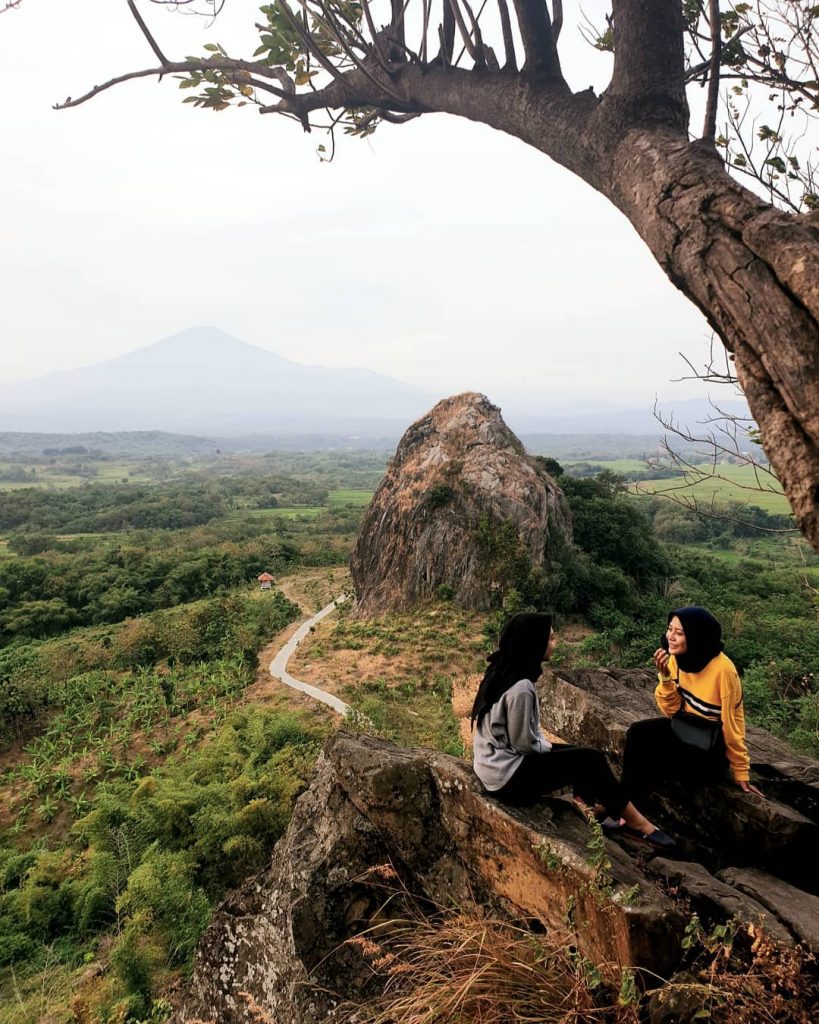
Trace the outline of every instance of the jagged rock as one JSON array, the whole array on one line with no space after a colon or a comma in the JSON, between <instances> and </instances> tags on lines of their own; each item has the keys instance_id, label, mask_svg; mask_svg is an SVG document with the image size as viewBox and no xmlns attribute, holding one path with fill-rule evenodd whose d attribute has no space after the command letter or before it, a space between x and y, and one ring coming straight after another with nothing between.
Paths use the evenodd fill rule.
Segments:
<instances>
[{"instance_id":1,"label":"jagged rock","mask_svg":"<svg viewBox=\"0 0 819 1024\"><path fill-rule=\"evenodd\" d=\"M765 790L766 800L747 794L727 782L693 790L681 784L665 784L661 793L651 794L654 808L679 842L681 856L701 862L714 873L721 867L751 864L765 869L809 891L819 893L819 875L815 867L815 852L819 847L819 763L794 752L788 745L760 729L747 729L753 779ZM657 676L649 670L548 669L537 683L544 728L570 742L601 747L617 766L621 764L626 732L632 722L659 715L653 696Z\"/></svg>"},{"instance_id":2,"label":"jagged rock","mask_svg":"<svg viewBox=\"0 0 819 1024\"><path fill-rule=\"evenodd\" d=\"M542 567L547 543L570 536L569 512L561 491L535 458L527 456L520 442L502 420L499 409L478 393L465 393L442 401L406 431L363 519L350 566L359 609L365 613L404 609L435 594L439 586L447 585L463 606L487 609L518 553L535 569Z\"/></svg>"},{"instance_id":3,"label":"jagged rock","mask_svg":"<svg viewBox=\"0 0 819 1024\"><path fill-rule=\"evenodd\" d=\"M650 874L662 878L690 900L693 909L705 920L711 922L721 922L734 918L743 923L762 928L773 941L786 946L794 946L794 940L790 932L766 906L724 881L715 877L701 865L695 862L675 861L657 856L648 863L647 868Z\"/></svg>"},{"instance_id":4,"label":"jagged rock","mask_svg":"<svg viewBox=\"0 0 819 1024\"><path fill-rule=\"evenodd\" d=\"M807 945L814 954L819 954L819 898L794 887L762 871L751 868L731 868L720 871L716 877L751 897L765 907L790 929L797 939Z\"/></svg>"},{"instance_id":5,"label":"jagged rock","mask_svg":"<svg viewBox=\"0 0 819 1024\"><path fill-rule=\"evenodd\" d=\"M366 997L374 975L355 943L344 943L381 917L399 910L383 880L384 870L394 870L401 879L392 889L427 906L480 906L511 920L533 920L596 962L611 961L637 965L662 974L676 963L681 922L670 899L658 890L614 843L605 842L612 867L603 881L590 861L588 822L567 802L556 798L537 810L512 812L485 796L466 761L429 750L402 750L382 740L340 732L330 739L308 790L299 799L287 834L277 845L270 868L230 896L217 911L197 950L189 995L174 1018L177 1023L197 1018L228 1024L252 1019L249 998L279 1024L310 1024L331 1019L338 996Z\"/></svg>"},{"instance_id":6,"label":"jagged rock","mask_svg":"<svg viewBox=\"0 0 819 1024\"><path fill-rule=\"evenodd\" d=\"M432 751L404 751L378 740L337 733L327 751L350 798L409 864L429 897L442 906L456 897L466 901L475 879L482 880L482 888L508 902L519 916L539 920L553 931L564 933L594 962L609 960L661 969L676 957L677 945L668 922L674 918L673 904L642 876L628 856L608 842L614 891L640 890L627 905L602 896L595 888L595 868L589 863L591 830L581 814L564 800L547 801L545 814L533 817L531 811L514 812L486 796L466 761ZM459 894L452 890L451 865L453 858L469 866L468 885ZM564 915L571 896L580 927L569 926ZM408 834L407 819L422 818ZM547 850L546 859L534 850L539 843ZM408 775L416 781L408 790Z\"/></svg>"}]
</instances>

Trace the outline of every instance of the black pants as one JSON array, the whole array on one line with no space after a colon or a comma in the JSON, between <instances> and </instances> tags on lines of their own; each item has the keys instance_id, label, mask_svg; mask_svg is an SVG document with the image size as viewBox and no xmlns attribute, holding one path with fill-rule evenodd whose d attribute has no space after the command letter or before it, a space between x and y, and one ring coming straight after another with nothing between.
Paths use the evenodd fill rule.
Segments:
<instances>
[{"instance_id":1,"label":"black pants","mask_svg":"<svg viewBox=\"0 0 819 1024\"><path fill-rule=\"evenodd\" d=\"M591 804L599 801L612 817L619 818L630 798L612 772L602 751L593 748L554 744L551 751L541 754L527 754L509 781L499 790L490 794L505 803L517 806L532 805L540 798L560 788L570 786L575 794Z\"/></svg>"},{"instance_id":2,"label":"black pants","mask_svg":"<svg viewBox=\"0 0 819 1024\"><path fill-rule=\"evenodd\" d=\"M719 736L717 745L710 751L704 751L680 741L673 733L670 718L663 717L636 722L628 729L625 745L622 778L623 785L639 805L651 791L662 787L662 783L674 779L697 786L724 778L728 765L723 736Z\"/></svg>"}]
</instances>

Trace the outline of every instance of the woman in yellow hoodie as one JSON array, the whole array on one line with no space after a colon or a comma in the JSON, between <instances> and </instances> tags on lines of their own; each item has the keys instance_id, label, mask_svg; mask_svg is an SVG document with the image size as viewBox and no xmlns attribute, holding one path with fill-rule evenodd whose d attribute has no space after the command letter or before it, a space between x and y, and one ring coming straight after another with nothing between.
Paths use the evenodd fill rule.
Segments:
<instances>
[{"instance_id":1,"label":"woman in yellow hoodie","mask_svg":"<svg viewBox=\"0 0 819 1024\"><path fill-rule=\"evenodd\" d=\"M696 784L723 779L728 771L736 784L745 792L763 795L749 781L750 761L746 744L742 686L735 666L723 652L721 623L703 607L688 606L669 613L664 645L655 651L654 660L659 676L654 698L664 717L637 722L629 728L626 739L622 780L629 792L639 794L655 788L664 779L675 778Z\"/></svg>"}]
</instances>

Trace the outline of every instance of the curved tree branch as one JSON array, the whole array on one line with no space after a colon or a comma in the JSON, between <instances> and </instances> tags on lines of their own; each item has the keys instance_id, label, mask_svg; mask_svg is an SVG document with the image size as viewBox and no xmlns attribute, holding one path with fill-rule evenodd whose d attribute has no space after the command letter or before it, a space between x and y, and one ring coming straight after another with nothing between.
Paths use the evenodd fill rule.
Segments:
<instances>
[{"instance_id":1,"label":"curved tree branch","mask_svg":"<svg viewBox=\"0 0 819 1024\"><path fill-rule=\"evenodd\" d=\"M279 68L272 68L261 63L227 58L208 58L198 61L168 62L158 68L143 69L118 76L94 87L86 93L75 99L69 97L61 103L54 104L53 109L66 109L78 106L107 90L124 82L147 77L161 77L173 72L186 73L211 70L221 71L228 75L235 72L240 72L280 80L285 73ZM268 91L283 98L290 96L292 91L292 81L291 90L283 89L267 84L263 86Z\"/></svg>"}]
</instances>

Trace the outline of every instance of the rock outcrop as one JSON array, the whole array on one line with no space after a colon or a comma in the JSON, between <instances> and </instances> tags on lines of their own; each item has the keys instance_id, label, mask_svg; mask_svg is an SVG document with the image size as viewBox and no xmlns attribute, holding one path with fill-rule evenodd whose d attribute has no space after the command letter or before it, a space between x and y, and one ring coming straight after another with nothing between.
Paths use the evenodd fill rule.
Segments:
<instances>
[{"instance_id":1,"label":"rock outcrop","mask_svg":"<svg viewBox=\"0 0 819 1024\"><path fill-rule=\"evenodd\" d=\"M267 870L247 882L221 905L198 947L189 991L173 1023L197 1020L230 1024L267 1018L281 1024L315 1024L337 1020L339 1000L368 1000L382 985L356 936L367 935L374 924L446 907L477 908L502 920L526 924L597 963L614 962L646 969L650 977L670 977L680 961L685 921L676 896L708 926L738 918L785 948L801 944L819 953L819 879L814 868L819 832L816 795L819 765L760 730L750 730L753 776L770 794L765 801L724 784L699 793L670 789L658 798L664 824L680 839L676 858L651 857L619 840L601 840L571 801L556 795L536 808L513 810L484 795L466 761L429 750L403 750L383 740L342 731L332 736ZM652 673L641 671L556 670L547 672L538 684L545 727L565 740L602 746L616 763L630 722L654 713ZM651 1010L657 1020L680 1020L674 999L689 986L677 985Z\"/></svg>"},{"instance_id":2,"label":"rock outcrop","mask_svg":"<svg viewBox=\"0 0 819 1024\"><path fill-rule=\"evenodd\" d=\"M568 800L554 799L536 810L516 813L485 796L466 761L432 751L400 749L380 739L340 732L331 738L308 791L299 799L288 832L276 847L271 867L231 895L218 910L197 951L190 994L176 1021L197 1019L225 1024L250 1020L249 998L278 1024L311 1024L332 1019L338 999L366 995L374 974L356 944L345 943L391 913L406 913L405 898L427 907L480 906L510 920L525 920L563 938L595 963L612 961L643 966L662 974L675 964L681 923L671 900L637 869L629 855L609 843L610 866L603 886L590 855L590 826ZM400 879L392 890L383 881L385 868Z\"/></svg>"},{"instance_id":3,"label":"rock outcrop","mask_svg":"<svg viewBox=\"0 0 819 1024\"><path fill-rule=\"evenodd\" d=\"M570 516L561 491L536 459L529 457L501 417L500 410L480 394L468 393L444 399L406 431L363 519L350 567L360 611L404 610L446 586L465 607L486 608L506 584L514 565L541 569L547 544L570 537Z\"/></svg>"}]
</instances>

